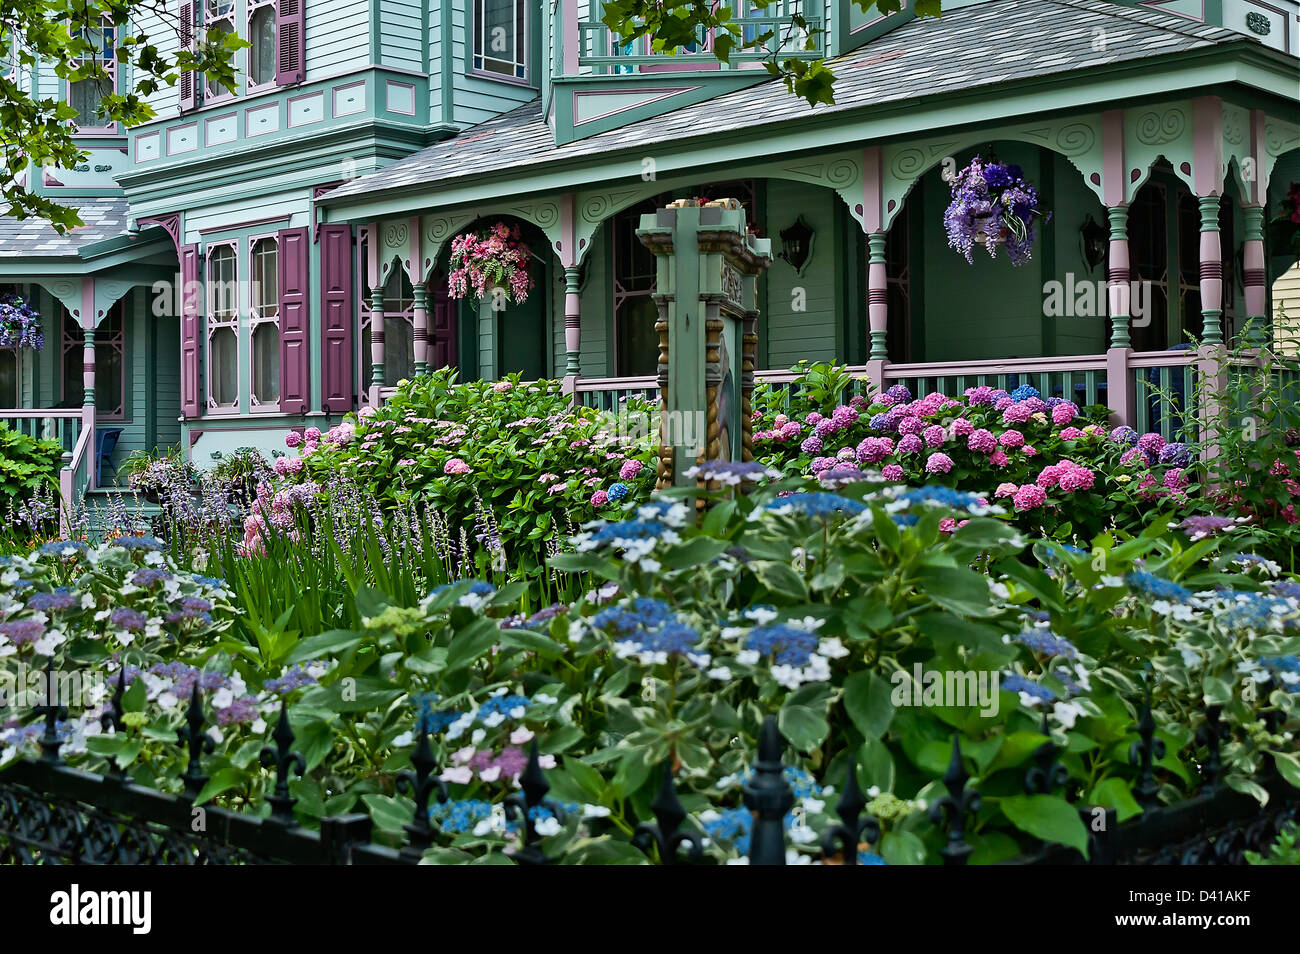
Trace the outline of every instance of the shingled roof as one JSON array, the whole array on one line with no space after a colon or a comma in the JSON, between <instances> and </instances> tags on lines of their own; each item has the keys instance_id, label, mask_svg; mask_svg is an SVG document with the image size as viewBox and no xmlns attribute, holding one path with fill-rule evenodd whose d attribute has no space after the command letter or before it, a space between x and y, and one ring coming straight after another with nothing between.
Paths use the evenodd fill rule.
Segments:
<instances>
[{"instance_id":1,"label":"shingled roof","mask_svg":"<svg viewBox=\"0 0 1300 954\"><path fill-rule=\"evenodd\" d=\"M71 198L61 204L78 209L83 225L61 235L52 226L48 220L34 217L20 220L0 211L0 258L28 257L46 258L55 257L76 258L84 247L125 234L128 216L128 203L124 197Z\"/></svg>"},{"instance_id":2,"label":"shingled roof","mask_svg":"<svg viewBox=\"0 0 1300 954\"><path fill-rule=\"evenodd\" d=\"M815 115L822 116L923 97L935 96L1245 40L1244 34L1213 26L1202 26L1162 12L1124 7L1105 0L992 0L946 13L940 18L914 19L848 55L828 62L836 76L834 105L817 107ZM776 79L557 147L542 115L540 98L338 188L319 199L323 203L426 183L448 182L503 169L524 169L555 161L750 128L759 134L763 126L808 117L811 108Z\"/></svg>"}]
</instances>

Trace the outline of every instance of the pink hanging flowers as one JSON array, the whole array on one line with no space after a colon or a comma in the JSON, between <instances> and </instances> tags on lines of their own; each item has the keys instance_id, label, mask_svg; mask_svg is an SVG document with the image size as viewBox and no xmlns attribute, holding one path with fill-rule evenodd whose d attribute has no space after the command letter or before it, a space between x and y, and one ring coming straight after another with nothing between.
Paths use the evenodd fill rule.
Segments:
<instances>
[{"instance_id":1,"label":"pink hanging flowers","mask_svg":"<svg viewBox=\"0 0 1300 954\"><path fill-rule=\"evenodd\" d=\"M510 226L503 222L499 222L485 233L466 233L455 238L452 243L448 289L449 296L455 300L470 296L481 299L489 295L489 286L503 286L509 300L519 304L525 301L533 285L528 269L530 250L522 241L519 225Z\"/></svg>"}]
</instances>

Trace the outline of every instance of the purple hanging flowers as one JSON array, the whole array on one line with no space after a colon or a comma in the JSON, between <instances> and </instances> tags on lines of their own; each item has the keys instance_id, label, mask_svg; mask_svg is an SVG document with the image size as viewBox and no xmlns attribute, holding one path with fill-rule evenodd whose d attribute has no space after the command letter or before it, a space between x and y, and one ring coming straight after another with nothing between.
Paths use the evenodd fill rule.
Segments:
<instances>
[{"instance_id":1,"label":"purple hanging flowers","mask_svg":"<svg viewBox=\"0 0 1300 954\"><path fill-rule=\"evenodd\" d=\"M973 248L977 243L985 245L991 257L995 257L998 245L1005 245L1012 264L1018 266L1030 260L1035 220L1043 216L1038 208L1038 195L1035 187L1026 181L1020 167L976 156L967 167L958 172L952 180L952 200L943 217L950 246L962 253L968 262L973 264Z\"/></svg>"},{"instance_id":2,"label":"purple hanging flowers","mask_svg":"<svg viewBox=\"0 0 1300 954\"><path fill-rule=\"evenodd\" d=\"M39 314L25 301L17 295L11 293L0 296L0 348L27 348L37 351L42 350L44 343L44 337Z\"/></svg>"}]
</instances>

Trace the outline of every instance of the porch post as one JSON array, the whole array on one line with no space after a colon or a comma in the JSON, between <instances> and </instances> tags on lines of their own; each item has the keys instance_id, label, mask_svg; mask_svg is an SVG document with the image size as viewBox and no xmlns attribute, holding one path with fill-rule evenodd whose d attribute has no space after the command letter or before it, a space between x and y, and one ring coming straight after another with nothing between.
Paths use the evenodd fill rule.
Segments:
<instances>
[{"instance_id":1,"label":"porch post","mask_svg":"<svg viewBox=\"0 0 1300 954\"><path fill-rule=\"evenodd\" d=\"M95 307L94 278L83 278L82 289L82 309L81 320L83 328L83 394L82 429L90 433L87 447L90 458L87 462L88 489L96 488L98 480L97 436L94 432L96 415L95 400L96 372L95 333Z\"/></svg>"},{"instance_id":2,"label":"porch post","mask_svg":"<svg viewBox=\"0 0 1300 954\"><path fill-rule=\"evenodd\" d=\"M1271 341L1268 325L1266 276L1263 237L1264 208L1257 205L1245 205L1242 209L1244 223L1243 280L1248 328L1248 346L1256 348L1267 347Z\"/></svg>"},{"instance_id":3,"label":"porch post","mask_svg":"<svg viewBox=\"0 0 1300 954\"><path fill-rule=\"evenodd\" d=\"M886 233L879 231L868 234L869 259L868 283L869 351L867 365L868 378L878 391L884 391L883 369L888 360L887 343L887 273L885 261Z\"/></svg>"},{"instance_id":4,"label":"porch post","mask_svg":"<svg viewBox=\"0 0 1300 954\"><path fill-rule=\"evenodd\" d=\"M428 361L429 337L426 284L421 282L413 286L413 311L415 376L420 377L428 375Z\"/></svg>"},{"instance_id":5,"label":"porch post","mask_svg":"<svg viewBox=\"0 0 1300 954\"><path fill-rule=\"evenodd\" d=\"M576 266L569 266L564 268L565 284L565 313L564 318L566 357L565 377L577 377L580 373L581 335L580 304L580 268Z\"/></svg>"},{"instance_id":6,"label":"porch post","mask_svg":"<svg viewBox=\"0 0 1300 954\"><path fill-rule=\"evenodd\" d=\"M370 380L371 402L376 407L379 403L379 389L385 386L385 350L384 337L385 333L384 296L382 286L371 289L371 371Z\"/></svg>"},{"instance_id":7,"label":"porch post","mask_svg":"<svg viewBox=\"0 0 1300 954\"><path fill-rule=\"evenodd\" d=\"M1110 230L1108 264L1108 307L1111 323L1110 341L1106 360L1108 405L1118 424L1130 424L1134 417L1134 391L1128 368L1128 356L1131 350L1130 325L1131 293L1129 247L1127 233L1127 206L1117 205L1107 208Z\"/></svg>"},{"instance_id":8,"label":"porch post","mask_svg":"<svg viewBox=\"0 0 1300 954\"><path fill-rule=\"evenodd\" d=\"M1207 344L1223 344L1222 321L1222 255L1219 225L1220 195L1198 196L1201 220L1199 271L1201 306L1203 322L1202 340Z\"/></svg>"}]
</instances>

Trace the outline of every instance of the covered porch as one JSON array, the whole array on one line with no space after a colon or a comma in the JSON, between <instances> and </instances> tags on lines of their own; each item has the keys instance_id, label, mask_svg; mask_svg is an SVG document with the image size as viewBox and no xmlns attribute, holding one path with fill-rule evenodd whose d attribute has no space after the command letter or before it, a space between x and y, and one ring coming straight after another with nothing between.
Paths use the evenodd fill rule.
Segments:
<instances>
[{"instance_id":1,"label":"covered porch","mask_svg":"<svg viewBox=\"0 0 1300 954\"><path fill-rule=\"evenodd\" d=\"M175 256L169 238L159 229L142 232L129 228L125 200L70 198L85 223L62 237L41 220L0 220L0 291L37 314L43 345L0 348L0 424L29 435L54 440L63 447L63 465L58 479L66 518L93 493L126 486L123 465L129 453L177 443L179 336L173 303L176 280Z\"/></svg>"}]
</instances>

